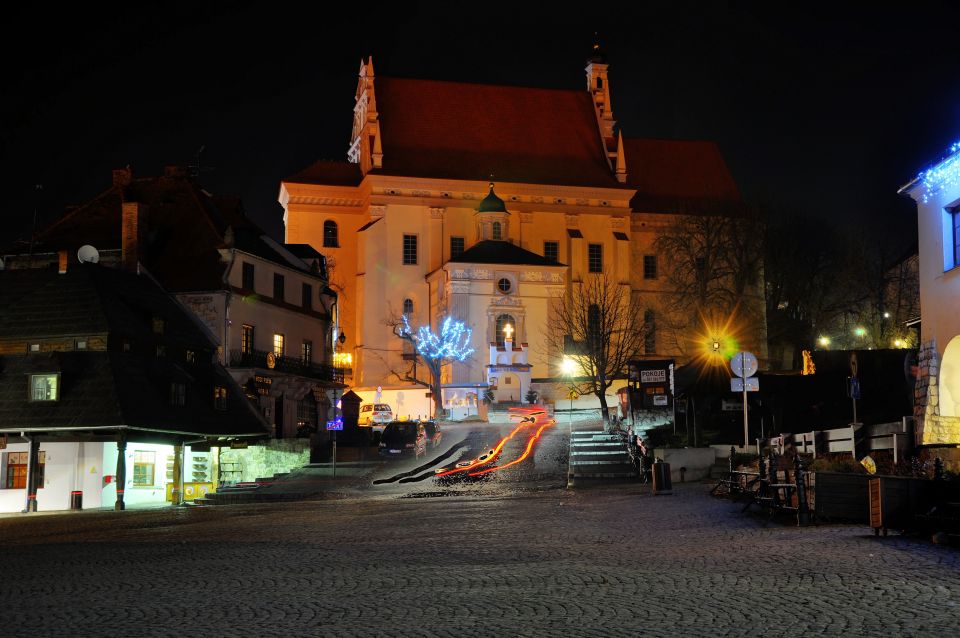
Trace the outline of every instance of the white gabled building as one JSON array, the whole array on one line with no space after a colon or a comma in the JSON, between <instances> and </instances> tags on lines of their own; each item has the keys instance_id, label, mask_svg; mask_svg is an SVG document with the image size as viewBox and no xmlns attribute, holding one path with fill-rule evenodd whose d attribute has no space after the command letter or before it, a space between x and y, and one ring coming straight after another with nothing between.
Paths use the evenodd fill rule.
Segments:
<instances>
[{"instance_id":1,"label":"white gabled building","mask_svg":"<svg viewBox=\"0 0 960 638\"><path fill-rule=\"evenodd\" d=\"M960 445L960 199L960 145L954 144L948 156L922 172L898 191L916 200L918 215L919 279L922 316L915 408L918 443L932 445Z\"/></svg>"}]
</instances>

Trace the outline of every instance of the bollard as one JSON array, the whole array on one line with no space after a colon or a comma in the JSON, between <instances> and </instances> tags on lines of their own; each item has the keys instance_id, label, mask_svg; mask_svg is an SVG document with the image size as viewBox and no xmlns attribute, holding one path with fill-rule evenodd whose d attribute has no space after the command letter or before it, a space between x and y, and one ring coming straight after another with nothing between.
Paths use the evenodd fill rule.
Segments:
<instances>
[{"instance_id":1,"label":"bollard","mask_svg":"<svg viewBox=\"0 0 960 638\"><path fill-rule=\"evenodd\" d=\"M733 472L736 470L734 457L736 453L734 446L730 446L730 455L728 460L729 470L732 478Z\"/></svg>"},{"instance_id":2,"label":"bollard","mask_svg":"<svg viewBox=\"0 0 960 638\"><path fill-rule=\"evenodd\" d=\"M686 467L682 466L679 470L680 475L681 483L685 483L685 477Z\"/></svg>"},{"instance_id":3,"label":"bollard","mask_svg":"<svg viewBox=\"0 0 960 638\"><path fill-rule=\"evenodd\" d=\"M794 460L795 474L795 479L797 488L798 510L798 525L809 525L809 510L806 497L805 474L800 456L796 455Z\"/></svg>"}]
</instances>

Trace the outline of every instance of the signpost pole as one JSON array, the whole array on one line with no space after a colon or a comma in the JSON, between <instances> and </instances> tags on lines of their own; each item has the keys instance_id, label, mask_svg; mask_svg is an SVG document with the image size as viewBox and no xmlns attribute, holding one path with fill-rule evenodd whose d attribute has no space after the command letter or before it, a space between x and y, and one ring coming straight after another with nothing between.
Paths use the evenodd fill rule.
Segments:
<instances>
[{"instance_id":1,"label":"signpost pole","mask_svg":"<svg viewBox=\"0 0 960 638\"><path fill-rule=\"evenodd\" d=\"M743 411L744 433L744 449L746 449L749 443L748 423L747 382L746 378L750 375L744 374L743 383ZM746 371L745 352L741 352L741 369Z\"/></svg>"},{"instance_id":2,"label":"signpost pole","mask_svg":"<svg viewBox=\"0 0 960 638\"><path fill-rule=\"evenodd\" d=\"M332 470L332 474L335 479L336 476L336 469L337 447L337 432L335 429L333 432L333 445Z\"/></svg>"}]
</instances>

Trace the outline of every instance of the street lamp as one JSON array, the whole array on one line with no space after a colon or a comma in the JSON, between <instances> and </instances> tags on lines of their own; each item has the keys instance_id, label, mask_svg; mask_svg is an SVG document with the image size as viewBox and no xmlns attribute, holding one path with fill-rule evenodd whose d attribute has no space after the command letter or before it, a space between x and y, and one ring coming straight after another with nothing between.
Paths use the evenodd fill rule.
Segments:
<instances>
[{"instance_id":1,"label":"street lamp","mask_svg":"<svg viewBox=\"0 0 960 638\"><path fill-rule=\"evenodd\" d=\"M572 403L574 398L573 375L577 364L570 357L564 357L561 366L561 371L568 379L570 383L569 397L570 401L570 410L568 416L568 422L571 433L572 431Z\"/></svg>"}]
</instances>

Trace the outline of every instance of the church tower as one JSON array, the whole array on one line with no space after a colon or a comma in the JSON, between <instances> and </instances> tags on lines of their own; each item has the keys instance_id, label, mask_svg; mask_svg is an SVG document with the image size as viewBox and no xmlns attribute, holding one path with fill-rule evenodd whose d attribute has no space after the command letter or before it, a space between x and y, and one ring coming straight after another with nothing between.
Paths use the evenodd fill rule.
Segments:
<instances>
[{"instance_id":1,"label":"church tower","mask_svg":"<svg viewBox=\"0 0 960 638\"><path fill-rule=\"evenodd\" d=\"M493 182L489 182L489 194L481 201L475 213L477 241L492 240L507 241L509 237L509 228L510 214L506 208L504 201L496 195Z\"/></svg>"},{"instance_id":2,"label":"church tower","mask_svg":"<svg viewBox=\"0 0 960 638\"><path fill-rule=\"evenodd\" d=\"M382 160L383 156L375 91L374 86L374 71L372 56L365 62L361 61L358 83L355 97L354 120L350 147L348 151L348 158L351 163L359 164L363 175L375 168L382 168Z\"/></svg>"},{"instance_id":3,"label":"church tower","mask_svg":"<svg viewBox=\"0 0 960 638\"><path fill-rule=\"evenodd\" d=\"M614 129L616 122L613 115L608 78L608 65L598 42L594 43L591 55L588 59L586 69L587 87L592 96L599 125L605 148L612 163L616 161L617 153L617 141L614 135Z\"/></svg>"}]
</instances>

